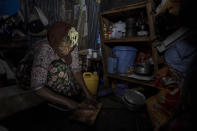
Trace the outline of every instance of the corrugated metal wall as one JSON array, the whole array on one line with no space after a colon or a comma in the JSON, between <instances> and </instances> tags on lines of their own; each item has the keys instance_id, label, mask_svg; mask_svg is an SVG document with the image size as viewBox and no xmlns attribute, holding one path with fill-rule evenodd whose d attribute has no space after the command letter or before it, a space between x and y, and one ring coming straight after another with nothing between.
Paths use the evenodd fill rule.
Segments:
<instances>
[{"instance_id":1,"label":"corrugated metal wall","mask_svg":"<svg viewBox=\"0 0 197 131\"><path fill-rule=\"evenodd\" d=\"M97 31L99 27L98 24L99 26L99 18L98 14L100 10L100 5L97 1L96 3L96 0L86 0L86 2L88 13L88 36L89 48L96 49L97 47L96 39L97 37Z\"/></svg>"},{"instance_id":2,"label":"corrugated metal wall","mask_svg":"<svg viewBox=\"0 0 197 131\"><path fill-rule=\"evenodd\" d=\"M49 21L49 25L50 25L57 21L65 21L71 23L73 23L73 5L77 3L72 1L74 0L18 0L20 1L22 14L25 16L27 22L29 20L34 6L37 5L44 13L48 19ZM100 10L100 4L94 0L86 0L86 2L88 13L88 48L96 49L96 39L97 35L98 23L99 19L98 14ZM81 44L83 44L82 41Z\"/></svg>"},{"instance_id":3,"label":"corrugated metal wall","mask_svg":"<svg viewBox=\"0 0 197 131\"><path fill-rule=\"evenodd\" d=\"M56 21L64 21L71 22L72 16L72 2L69 0L20 0L21 8L21 10L24 16L26 15L27 19L29 19L29 17L31 14L33 10L32 10L35 5L37 5L44 13L47 17L50 25Z\"/></svg>"}]
</instances>

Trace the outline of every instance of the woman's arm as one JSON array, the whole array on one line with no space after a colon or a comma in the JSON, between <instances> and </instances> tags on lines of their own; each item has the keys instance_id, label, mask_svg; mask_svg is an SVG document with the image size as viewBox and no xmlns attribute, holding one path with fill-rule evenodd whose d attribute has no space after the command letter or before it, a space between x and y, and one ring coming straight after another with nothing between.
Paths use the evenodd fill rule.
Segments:
<instances>
[{"instance_id":1,"label":"woman's arm","mask_svg":"<svg viewBox=\"0 0 197 131\"><path fill-rule=\"evenodd\" d=\"M70 109L73 110L78 108L79 105L80 104L66 97L60 95L56 93L45 87L43 87L35 91L36 94L41 97L48 101L59 104L64 105Z\"/></svg>"},{"instance_id":2,"label":"woman's arm","mask_svg":"<svg viewBox=\"0 0 197 131\"><path fill-rule=\"evenodd\" d=\"M88 99L92 99L93 98L86 86L81 72L73 72L73 75L79 85L82 89L85 95Z\"/></svg>"},{"instance_id":3,"label":"woman's arm","mask_svg":"<svg viewBox=\"0 0 197 131\"><path fill-rule=\"evenodd\" d=\"M82 89L87 99L88 98L90 100L92 100L95 104L96 102L95 98L91 95L85 84L81 71L81 68L79 64L79 60L78 47L75 47L73 51L71 53L72 60L71 67L73 74L74 77L77 82Z\"/></svg>"}]
</instances>

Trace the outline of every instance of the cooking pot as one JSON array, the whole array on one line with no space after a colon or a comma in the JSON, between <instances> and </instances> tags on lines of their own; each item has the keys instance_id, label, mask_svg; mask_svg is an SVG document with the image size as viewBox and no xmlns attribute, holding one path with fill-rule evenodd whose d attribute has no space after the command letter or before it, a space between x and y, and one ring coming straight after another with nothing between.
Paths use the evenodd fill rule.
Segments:
<instances>
[{"instance_id":1,"label":"cooking pot","mask_svg":"<svg viewBox=\"0 0 197 131\"><path fill-rule=\"evenodd\" d=\"M152 75L153 69L153 65L148 63L137 63L134 68L134 72L137 74L142 75Z\"/></svg>"}]
</instances>

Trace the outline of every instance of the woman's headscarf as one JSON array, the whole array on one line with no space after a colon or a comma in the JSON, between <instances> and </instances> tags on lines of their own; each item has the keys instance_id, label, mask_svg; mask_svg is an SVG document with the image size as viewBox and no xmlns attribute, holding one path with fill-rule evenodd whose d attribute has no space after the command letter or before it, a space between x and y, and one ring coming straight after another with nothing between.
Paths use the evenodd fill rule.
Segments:
<instances>
[{"instance_id":1,"label":"woman's headscarf","mask_svg":"<svg viewBox=\"0 0 197 131\"><path fill-rule=\"evenodd\" d=\"M57 22L53 24L49 29L47 33L48 40L50 45L52 48L56 48L57 47L59 42L61 42L61 41L64 37L68 35L68 32L71 27L72 27L71 25L64 22Z\"/></svg>"},{"instance_id":2,"label":"woman's headscarf","mask_svg":"<svg viewBox=\"0 0 197 131\"><path fill-rule=\"evenodd\" d=\"M49 43L49 44L58 55L59 57L63 57L67 60L65 61L69 61L69 64L72 60L70 54L70 52L67 57L65 56L61 56L61 53L58 52L61 50L58 50L59 43L60 43L66 35L67 38L68 34L68 32L71 28L73 26L69 24L64 22L58 22L54 23L48 30L47 35Z\"/></svg>"}]
</instances>

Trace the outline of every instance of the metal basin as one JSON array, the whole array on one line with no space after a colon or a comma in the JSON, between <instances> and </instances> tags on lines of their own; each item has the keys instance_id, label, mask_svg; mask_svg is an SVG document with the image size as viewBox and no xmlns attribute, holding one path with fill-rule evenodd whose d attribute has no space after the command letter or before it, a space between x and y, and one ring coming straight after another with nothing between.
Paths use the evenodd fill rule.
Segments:
<instances>
[{"instance_id":1,"label":"metal basin","mask_svg":"<svg viewBox=\"0 0 197 131\"><path fill-rule=\"evenodd\" d=\"M123 101L128 108L129 109L133 111L141 107L145 104L146 100L145 96L141 93L138 91L130 89L127 89L127 91L126 89L122 98Z\"/></svg>"}]
</instances>

